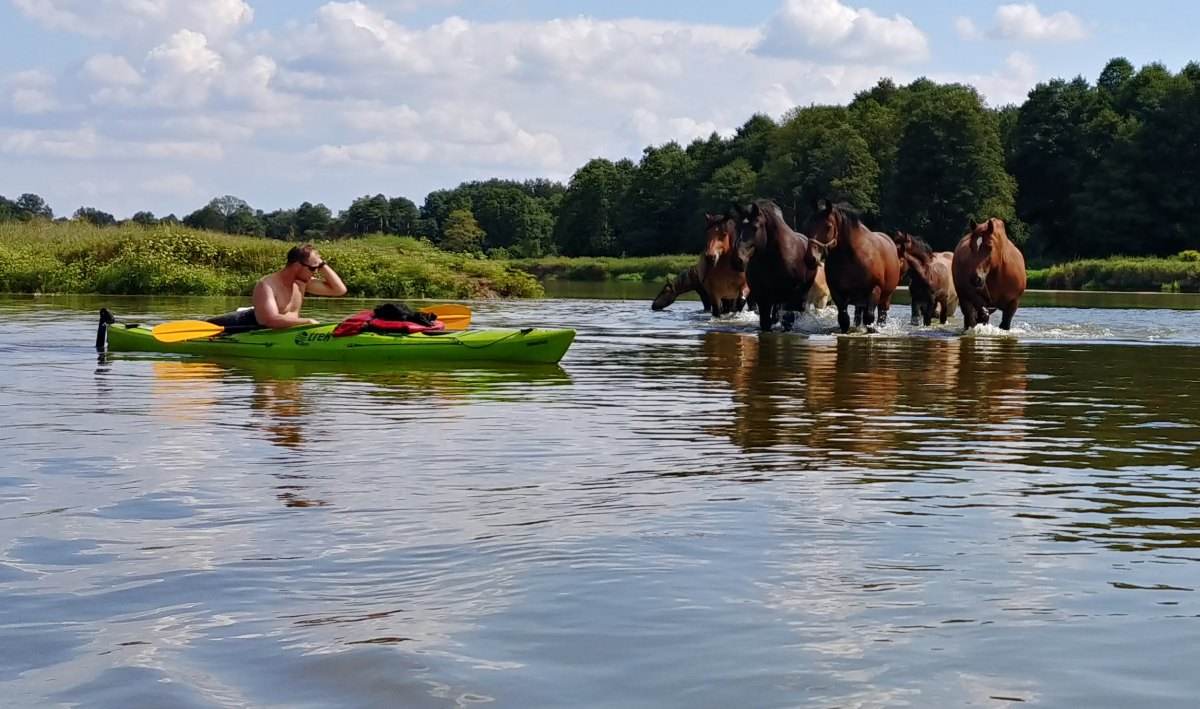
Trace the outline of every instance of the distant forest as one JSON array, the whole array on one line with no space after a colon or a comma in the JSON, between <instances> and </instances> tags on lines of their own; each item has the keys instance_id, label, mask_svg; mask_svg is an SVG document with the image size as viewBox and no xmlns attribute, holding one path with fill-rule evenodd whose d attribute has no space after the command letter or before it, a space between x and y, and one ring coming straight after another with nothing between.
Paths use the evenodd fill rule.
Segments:
<instances>
[{"instance_id":1,"label":"distant forest","mask_svg":"<svg viewBox=\"0 0 1200 709\"><path fill-rule=\"evenodd\" d=\"M548 180L488 180L430 192L419 207L406 197L363 196L335 215L325 204L305 202L296 208L264 212L233 196L219 197L182 218L138 211L129 221L150 225L180 222L191 227L296 241L377 233L423 236L444 249L503 257L651 255L698 250L705 212L724 212L734 203L764 197L775 199L793 225L820 198L830 197L854 204L877 231L900 229L926 237L937 249L950 249L971 219L1000 216L1033 259L1041 261L1108 255L1169 255L1200 244L1200 63L1190 63L1175 75L1158 62L1137 69L1123 57L1108 61L1095 84L1081 78L1040 83L1020 106L988 107L974 87L919 79L902 87L885 78L844 106L797 107L778 122L764 115L752 115L730 138L715 134L683 146L673 142L645 148L640 161L593 159L578 169L566 185ZM0 195L0 220L54 219L52 208L33 193L10 200ZM101 225L118 224L112 214L82 206L71 217Z\"/></svg>"}]
</instances>

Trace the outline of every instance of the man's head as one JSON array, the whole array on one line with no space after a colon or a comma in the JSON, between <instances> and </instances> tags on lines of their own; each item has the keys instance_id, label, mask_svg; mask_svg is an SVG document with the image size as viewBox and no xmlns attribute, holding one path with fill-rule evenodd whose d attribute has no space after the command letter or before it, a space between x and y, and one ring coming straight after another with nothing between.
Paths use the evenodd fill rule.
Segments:
<instances>
[{"instance_id":1,"label":"man's head","mask_svg":"<svg viewBox=\"0 0 1200 709\"><path fill-rule=\"evenodd\" d=\"M290 270L296 279L305 282L310 281L324 263L315 247L310 244L304 244L290 249L287 254L287 263L284 270Z\"/></svg>"}]
</instances>

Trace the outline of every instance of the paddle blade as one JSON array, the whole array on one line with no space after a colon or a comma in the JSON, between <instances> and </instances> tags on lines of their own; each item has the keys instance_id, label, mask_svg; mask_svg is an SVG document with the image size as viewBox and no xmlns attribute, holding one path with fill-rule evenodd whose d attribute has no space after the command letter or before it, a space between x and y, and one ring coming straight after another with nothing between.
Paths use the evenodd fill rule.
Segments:
<instances>
[{"instance_id":1,"label":"paddle blade","mask_svg":"<svg viewBox=\"0 0 1200 709\"><path fill-rule=\"evenodd\" d=\"M224 331L224 327L200 320L185 320L163 323L152 328L151 333L156 340L166 343L177 342L214 336Z\"/></svg>"},{"instance_id":2,"label":"paddle blade","mask_svg":"<svg viewBox=\"0 0 1200 709\"><path fill-rule=\"evenodd\" d=\"M455 304L441 304L421 309L425 312L430 312L436 315L445 325L447 330L464 330L469 328L471 320L471 310L466 306Z\"/></svg>"}]
</instances>

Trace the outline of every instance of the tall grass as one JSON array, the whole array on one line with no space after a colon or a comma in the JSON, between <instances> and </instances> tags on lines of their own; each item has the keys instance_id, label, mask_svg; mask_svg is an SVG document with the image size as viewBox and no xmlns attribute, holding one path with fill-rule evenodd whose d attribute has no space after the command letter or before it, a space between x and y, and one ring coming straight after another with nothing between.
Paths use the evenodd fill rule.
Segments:
<instances>
[{"instance_id":1,"label":"tall grass","mask_svg":"<svg viewBox=\"0 0 1200 709\"><path fill-rule=\"evenodd\" d=\"M290 244L274 240L195 230L180 226L143 227L136 225L101 228L78 222L56 223L37 221L0 223L0 291L34 293L167 294L188 295L248 295L258 278L281 267ZM413 238L377 235L362 238L322 242L314 244L344 280L351 295L386 298L446 298L539 297L545 292L533 276L500 262L440 251L428 243Z\"/></svg>"}]
</instances>

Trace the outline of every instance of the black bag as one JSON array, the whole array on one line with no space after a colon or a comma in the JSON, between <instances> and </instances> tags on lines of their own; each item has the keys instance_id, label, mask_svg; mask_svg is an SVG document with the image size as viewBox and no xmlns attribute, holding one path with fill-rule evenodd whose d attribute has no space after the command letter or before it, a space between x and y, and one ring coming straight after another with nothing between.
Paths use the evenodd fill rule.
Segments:
<instances>
[{"instance_id":1,"label":"black bag","mask_svg":"<svg viewBox=\"0 0 1200 709\"><path fill-rule=\"evenodd\" d=\"M375 307L373 311L375 318L382 320L416 323L425 326L432 326L437 319L435 314L414 310L403 304L386 303Z\"/></svg>"}]
</instances>

